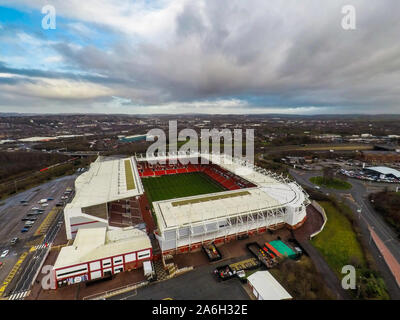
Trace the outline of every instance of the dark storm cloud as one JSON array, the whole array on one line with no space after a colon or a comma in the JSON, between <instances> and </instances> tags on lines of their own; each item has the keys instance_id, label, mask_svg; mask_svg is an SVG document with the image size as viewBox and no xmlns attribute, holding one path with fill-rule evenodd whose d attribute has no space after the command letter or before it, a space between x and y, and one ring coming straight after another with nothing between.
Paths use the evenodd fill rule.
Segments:
<instances>
[{"instance_id":1,"label":"dark storm cloud","mask_svg":"<svg viewBox=\"0 0 400 320\"><path fill-rule=\"evenodd\" d=\"M246 113L246 108L311 106L344 111L348 109L358 112L398 112L400 97L400 21L398 17L400 2L396 0L386 0L371 2L358 0L344 1L290 0L283 1L247 0L221 0L178 1L182 8L173 8L173 23L162 24L149 35L141 24L149 28L158 23L159 16L153 21L131 20L125 27L114 20L97 20L83 9L75 15L83 22L88 21L111 28L117 36L111 49L98 46L88 40L86 44L77 46L65 41L48 44L72 70L81 70L87 74L51 72L36 70L12 70L0 65L0 72L36 77L76 79L105 85L112 89L116 95L140 104L152 106L159 104L238 98L249 103L240 105ZM357 30L346 31L341 28L342 5L354 5L357 11ZM64 12L70 16L74 15L72 3ZM126 2L119 0L119 6ZM253 106L251 102L256 100L257 104ZM101 0L103 4L112 2Z\"/></svg>"}]
</instances>

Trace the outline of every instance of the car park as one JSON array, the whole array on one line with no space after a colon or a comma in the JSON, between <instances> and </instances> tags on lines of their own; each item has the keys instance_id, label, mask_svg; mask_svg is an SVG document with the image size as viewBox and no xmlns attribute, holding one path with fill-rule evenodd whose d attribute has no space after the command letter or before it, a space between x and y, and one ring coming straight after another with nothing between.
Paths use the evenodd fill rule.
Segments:
<instances>
[{"instance_id":1,"label":"car park","mask_svg":"<svg viewBox=\"0 0 400 320\"><path fill-rule=\"evenodd\" d=\"M9 252L9 250L4 250L1 255L0 258L3 258L7 256Z\"/></svg>"}]
</instances>

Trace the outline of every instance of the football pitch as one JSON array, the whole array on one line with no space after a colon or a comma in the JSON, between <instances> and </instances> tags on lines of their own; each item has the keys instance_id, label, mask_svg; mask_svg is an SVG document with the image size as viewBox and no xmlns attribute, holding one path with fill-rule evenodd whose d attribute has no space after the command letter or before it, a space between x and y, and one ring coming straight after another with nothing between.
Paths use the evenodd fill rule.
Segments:
<instances>
[{"instance_id":1,"label":"football pitch","mask_svg":"<svg viewBox=\"0 0 400 320\"><path fill-rule=\"evenodd\" d=\"M218 192L227 190L222 186L220 185L205 174L201 172L196 172L192 173L174 174L155 177L142 178L143 185L150 203L157 201L178 198Z\"/></svg>"}]
</instances>

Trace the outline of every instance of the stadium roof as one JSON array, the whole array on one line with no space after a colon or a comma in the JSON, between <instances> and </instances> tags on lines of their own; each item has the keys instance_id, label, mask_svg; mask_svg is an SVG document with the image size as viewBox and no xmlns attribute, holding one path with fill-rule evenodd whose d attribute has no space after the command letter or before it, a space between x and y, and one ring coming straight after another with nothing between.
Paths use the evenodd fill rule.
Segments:
<instances>
[{"instance_id":1,"label":"stadium roof","mask_svg":"<svg viewBox=\"0 0 400 320\"><path fill-rule=\"evenodd\" d=\"M378 173L386 175L392 175L396 177L396 178L400 178L400 171L387 167L379 166L377 167L370 167L366 168L366 169L378 172Z\"/></svg>"},{"instance_id":2,"label":"stadium roof","mask_svg":"<svg viewBox=\"0 0 400 320\"><path fill-rule=\"evenodd\" d=\"M288 203L298 206L304 201L304 196L301 190L297 192L293 190L295 186L288 185L276 182L266 187L253 188L238 190L221 192L169 200L153 202L153 205L161 233L166 229L199 223L215 219L219 220L248 212L256 212L262 210L279 208Z\"/></svg>"},{"instance_id":3,"label":"stadium roof","mask_svg":"<svg viewBox=\"0 0 400 320\"><path fill-rule=\"evenodd\" d=\"M201 157L210 161L256 185L257 187L239 190L222 192L197 196L153 202L153 205L161 233L166 229L179 227L188 224L202 223L205 221L225 218L252 212L258 212L261 210L270 210L280 208L286 205L295 207L299 207L304 202L305 198L302 188L295 183L291 183L282 178L275 175L271 172L249 165L243 161L235 159L226 155L193 153L191 154L175 154L174 157L179 158L192 158ZM160 156L148 156L137 159L139 160L157 160L171 158L170 154Z\"/></svg>"},{"instance_id":4,"label":"stadium roof","mask_svg":"<svg viewBox=\"0 0 400 320\"><path fill-rule=\"evenodd\" d=\"M258 293L261 296L262 300L281 300L292 299L292 297L281 285L270 273L269 271L257 271L248 277L248 280Z\"/></svg>"},{"instance_id":5,"label":"stadium roof","mask_svg":"<svg viewBox=\"0 0 400 320\"><path fill-rule=\"evenodd\" d=\"M95 162L90 165L90 169L78 177L75 182L75 196L72 202L66 208L77 207L82 208L114 201L139 195L143 193L143 188L137 170L135 161L130 158L120 159L104 160L100 156Z\"/></svg>"},{"instance_id":6,"label":"stadium roof","mask_svg":"<svg viewBox=\"0 0 400 320\"><path fill-rule=\"evenodd\" d=\"M63 247L60 252L55 263L54 268L55 269L100 259L140 250L151 248L151 242L146 233L138 229L132 227L108 231L106 227L103 228L79 229L76 237L72 246Z\"/></svg>"}]
</instances>

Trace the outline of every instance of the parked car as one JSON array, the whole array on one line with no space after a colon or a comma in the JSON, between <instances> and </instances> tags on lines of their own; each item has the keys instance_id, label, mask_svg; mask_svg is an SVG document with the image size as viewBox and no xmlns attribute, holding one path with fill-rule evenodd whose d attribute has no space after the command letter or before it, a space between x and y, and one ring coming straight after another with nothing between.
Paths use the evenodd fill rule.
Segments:
<instances>
[{"instance_id":1,"label":"parked car","mask_svg":"<svg viewBox=\"0 0 400 320\"><path fill-rule=\"evenodd\" d=\"M39 210L41 209L37 207L34 207L31 209L32 211Z\"/></svg>"},{"instance_id":2,"label":"parked car","mask_svg":"<svg viewBox=\"0 0 400 320\"><path fill-rule=\"evenodd\" d=\"M53 198L51 198L51 197L46 200L51 201L55 199Z\"/></svg>"},{"instance_id":3,"label":"parked car","mask_svg":"<svg viewBox=\"0 0 400 320\"><path fill-rule=\"evenodd\" d=\"M21 230L21 233L24 233L29 231L29 228L25 227Z\"/></svg>"},{"instance_id":4,"label":"parked car","mask_svg":"<svg viewBox=\"0 0 400 320\"><path fill-rule=\"evenodd\" d=\"M42 206L43 207L47 207L49 205L47 203L43 203Z\"/></svg>"},{"instance_id":5,"label":"parked car","mask_svg":"<svg viewBox=\"0 0 400 320\"><path fill-rule=\"evenodd\" d=\"M0 262L0 270L3 266L3 262Z\"/></svg>"},{"instance_id":6,"label":"parked car","mask_svg":"<svg viewBox=\"0 0 400 320\"><path fill-rule=\"evenodd\" d=\"M7 256L9 252L9 250L4 250L1 255L0 258L3 258Z\"/></svg>"},{"instance_id":7,"label":"parked car","mask_svg":"<svg viewBox=\"0 0 400 320\"><path fill-rule=\"evenodd\" d=\"M13 245L17 243L19 239L18 237L15 237L11 239L11 245Z\"/></svg>"}]
</instances>

